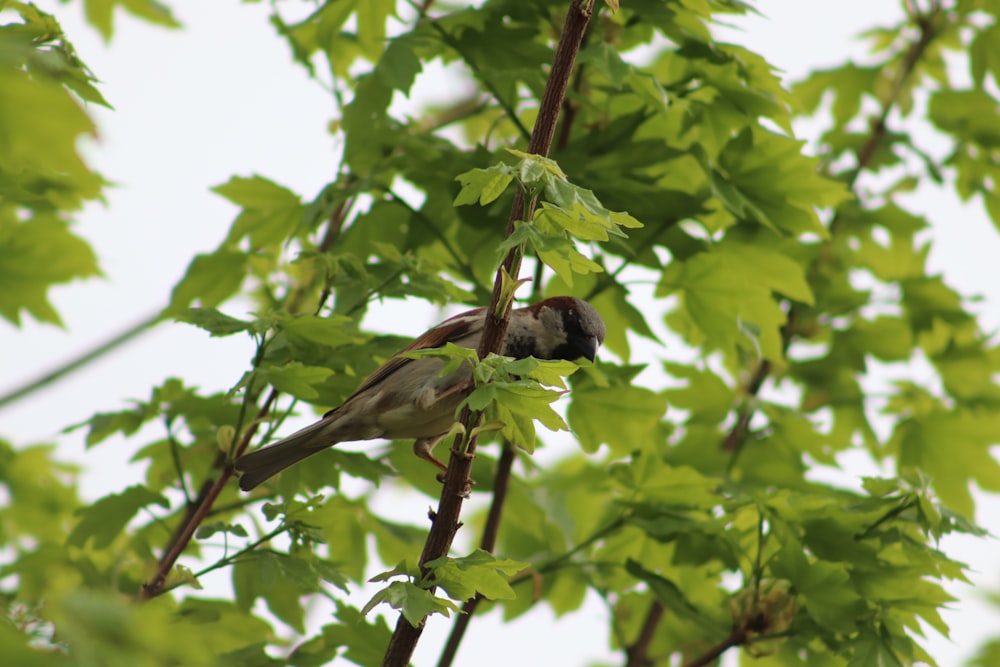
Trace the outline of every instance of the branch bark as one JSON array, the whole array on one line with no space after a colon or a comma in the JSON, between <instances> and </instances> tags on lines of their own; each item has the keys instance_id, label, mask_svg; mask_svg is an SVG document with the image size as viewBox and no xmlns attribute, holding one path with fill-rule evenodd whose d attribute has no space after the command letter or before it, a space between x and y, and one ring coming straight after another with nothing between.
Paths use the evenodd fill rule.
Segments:
<instances>
[{"instance_id":1,"label":"branch bark","mask_svg":"<svg viewBox=\"0 0 1000 667\"><path fill-rule=\"evenodd\" d=\"M703 654L684 664L684 667L704 667L713 663L726 651L732 648L744 645L747 641L748 637L746 629L741 628L734 628L730 634L717 644Z\"/></svg>"},{"instance_id":2,"label":"branch bark","mask_svg":"<svg viewBox=\"0 0 1000 667\"><path fill-rule=\"evenodd\" d=\"M512 466L516 456L513 446L505 443L494 478L493 496L479 548L492 553L495 547L504 504L509 486ZM460 613L455 615L455 621L438 662L438 667L451 667L465 633L482 597L478 594L464 603Z\"/></svg>"},{"instance_id":3,"label":"branch bark","mask_svg":"<svg viewBox=\"0 0 1000 667\"><path fill-rule=\"evenodd\" d=\"M648 611L636 642L626 649L626 659L625 667L644 667L652 663L648 657L649 647L655 635L656 630L665 610L663 604L658 600L654 599Z\"/></svg>"},{"instance_id":4,"label":"branch bark","mask_svg":"<svg viewBox=\"0 0 1000 667\"><path fill-rule=\"evenodd\" d=\"M234 473L232 462L245 452L256 433L278 398L279 391L272 389L252 421L240 435L238 443L229 454L218 452L212 470L219 470L218 476L214 480L210 478L203 483L198 495L187 507L185 514L169 542L157 566L156 572L150 581L144 583L136 597L140 602L162 594L169 573L182 553L186 549L202 521L211 514L214 504ZM327 252L339 234L354 200L348 198L338 206L330 217L317 250L321 253ZM298 310L309 289L308 285L302 283L288 296L287 309L292 312ZM329 295L329 289L325 287L320 296L316 312L320 311ZM248 403L256 403L259 394L246 398Z\"/></svg>"},{"instance_id":5,"label":"branch bark","mask_svg":"<svg viewBox=\"0 0 1000 667\"><path fill-rule=\"evenodd\" d=\"M528 153L547 156L551 147L559 114L580 47L593 13L594 0L572 0L569 8L528 147ZM463 452L462 446L465 436L457 436L453 444L440 500L420 560L421 570L426 562L447 555L459 526L461 509L471 483L470 474L476 447L476 437L472 434L481 417L465 410L462 415L462 422L470 436ZM507 329L511 306L508 302L499 313L502 295L502 279L504 272L516 280L519 273L523 250L516 246L507 253L497 273L482 339L478 350L479 358L500 351ZM414 627L400 614L382 663L383 667L404 667L408 664L422 632L422 627ZM512 235L516 221L530 218L536 202L527 202L519 189L515 196L504 237Z\"/></svg>"}]
</instances>

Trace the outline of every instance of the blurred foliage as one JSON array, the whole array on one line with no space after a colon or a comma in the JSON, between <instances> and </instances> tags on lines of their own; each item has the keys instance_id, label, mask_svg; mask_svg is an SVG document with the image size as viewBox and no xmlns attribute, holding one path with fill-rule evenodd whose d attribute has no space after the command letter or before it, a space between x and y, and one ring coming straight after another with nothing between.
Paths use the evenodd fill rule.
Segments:
<instances>
[{"instance_id":1,"label":"blurred foliage","mask_svg":"<svg viewBox=\"0 0 1000 667\"><path fill-rule=\"evenodd\" d=\"M39 321L60 324L59 315L46 298L51 285L99 274L96 258L88 244L70 231L68 214L80 209L85 201L99 199L104 182L80 157L76 144L81 137L95 134L95 127L82 106L86 103L110 107L94 84L96 79L76 55L55 19L28 3L4 2L0 8L14 11L5 13L0 26L0 252L0 316L18 326L25 311Z\"/></svg>"},{"instance_id":2,"label":"blurred foliage","mask_svg":"<svg viewBox=\"0 0 1000 667\"><path fill-rule=\"evenodd\" d=\"M440 623L471 595L483 595L509 619L547 605L559 616L577 611L590 590L607 604L610 639L629 665L704 664L714 652L739 649L741 664L846 666L935 664L920 645L925 628L948 635L939 611L952 600L942 585L966 577L964 567L937 546L947 533L978 534L972 488L1000 491L1000 467L989 454L1000 432L1000 350L980 326L967 298L927 271L928 221L904 205L903 194L931 185L980 202L999 225L1000 121L995 93L1000 71L1000 1L905 1L897 23L867 31L868 59L821 71L786 88L762 56L712 38L711 24L752 8L737 0L639 0L596 12L580 55L550 161L523 155L568 1L492 0L478 5L331 0L317 3L274 3L271 21L299 64L328 89L339 111L330 128L344 146L340 173L313 197L260 175L237 176L213 189L241 209L220 246L193 258L164 314L218 336L250 335L258 344L252 364L229 393L209 395L170 377L128 408L95 415L84 424L88 447L125 435L145 480L87 504L76 493L78 474L43 448L0 444L0 488L8 506L0 515L0 593L8 623L0 625L0 653L21 665L266 665L379 664L390 635L384 602L410 622ZM520 452L495 555L479 551L437 561L423 577L416 567L427 530L423 502L403 524L379 515L367 502L392 475L432 498L441 488L405 448L361 454L329 450L245 495L228 484L166 581L167 594L132 604L248 428L262 425L254 444L271 439L298 402L334 407L405 341L366 330L364 317L374 299L421 299L433 304L486 304L500 249L522 242L528 250L534 295L570 294L590 299L608 324L607 348L619 359L577 369L488 366L497 381L475 399L506 423L504 435L528 451L545 440L532 425L562 426L549 406L565 374L572 390L565 414L581 449L546 468ZM0 314L16 323L22 311L58 323L44 295L51 284L97 273L93 255L63 217L99 195L102 181L79 158L74 143L93 128L80 103L106 104L52 17L24 3L8 2L0 43ZM407 117L391 110L434 59L453 66L463 96ZM818 481L817 468L840 469L838 454L859 449L897 470L891 479L864 478L853 490ZM693 357L657 347L670 382L649 381L631 357L639 337L652 346L663 324L697 352ZM163 26L176 23L160 3L86 1L87 18L108 38L115 5ZM538 211L505 242L504 231L516 187L541 198ZM792 120L804 114L826 119L823 134L808 150L792 133ZM374 576L386 584L362 611L343 596ZM928 121L948 145L941 160L919 143L914 129ZM480 452L473 494L491 494L495 460ZM232 600L203 597L200 582L223 577L232 582ZM885 364L907 377L875 396L871 381ZM653 280L657 309L634 298L635 285ZM253 300L252 315L223 312L235 297ZM305 609L329 611L333 620L316 631ZM970 85L961 85L953 64L966 55ZM346 477L367 490L350 496L337 493ZM995 663L996 643L983 647L978 664Z\"/></svg>"}]
</instances>

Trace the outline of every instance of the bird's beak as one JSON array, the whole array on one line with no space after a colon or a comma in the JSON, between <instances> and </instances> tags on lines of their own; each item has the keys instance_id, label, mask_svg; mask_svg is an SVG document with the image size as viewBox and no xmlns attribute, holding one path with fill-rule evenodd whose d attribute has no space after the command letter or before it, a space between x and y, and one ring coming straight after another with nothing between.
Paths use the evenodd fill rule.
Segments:
<instances>
[{"instance_id":1,"label":"bird's beak","mask_svg":"<svg viewBox=\"0 0 1000 667\"><path fill-rule=\"evenodd\" d=\"M580 349L581 355L593 363L595 361L600 342L597 337L589 337L583 341Z\"/></svg>"}]
</instances>

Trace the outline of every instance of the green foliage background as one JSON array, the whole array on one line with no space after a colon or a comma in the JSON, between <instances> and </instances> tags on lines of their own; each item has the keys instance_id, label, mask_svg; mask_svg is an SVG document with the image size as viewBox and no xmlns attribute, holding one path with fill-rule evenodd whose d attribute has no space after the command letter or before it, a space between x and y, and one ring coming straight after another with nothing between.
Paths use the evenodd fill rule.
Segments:
<instances>
[{"instance_id":1,"label":"green foliage background","mask_svg":"<svg viewBox=\"0 0 1000 667\"><path fill-rule=\"evenodd\" d=\"M989 452L1000 431L1000 396L993 380L1000 356L966 298L927 270L928 222L898 199L928 180L980 201L999 222L998 2L903 2L899 23L870 31L871 60L818 71L787 89L760 55L713 39L709 25L750 8L734 0L641 1L597 12L583 46L549 164L507 150L525 148L568 2L499 0L478 7L341 1L275 7L271 23L296 60L337 102L330 129L344 147L339 172L318 194L259 175L237 175L212 190L241 210L217 248L194 257L160 316L167 326L197 325L213 336L252 336L257 353L230 392L206 395L179 378L166 378L135 406L109 406L84 424L88 446L159 423L158 439L132 438L129 454L145 471L144 481L85 504L75 490L78 475L46 445L1 443L0 481L8 502L0 518L0 583L8 623L0 624L0 655L24 665L320 665L339 657L360 665L379 664L391 631L380 611L437 624L477 593L511 619L546 605L559 615L575 613L590 590L607 605L611 639L624 664L705 664L727 650L756 665L902 665L934 661L921 647L922 627L949 633L938 612L950 600L941 583L966 577L962 565L937 548L946 533L977 533L972 487L1000 490L1000 469ZM242 438L263 443L304 403L333 407L404 341L367 330L364 317L374 300L401 298L448 304L486 304L515 187L540 195L539 215L520 224L513 240L526 247L530 298L569 293L590 299L609 323L608 356L572 374L566 418L580 449L545 467L519 452L494 556L471 548L416 572L427 526L425 510L441 489L405 447L326 453L245 497L228 483L153 599L135 602ZM0 46L0 315L17 327L25 316L58 325L47 291L54 285L100 274L94 252L72 228L74 214L107 184L80 159L75 141L94 129L85 106L107 104L53 17L26 3L5 2ZM502 436L524 451L538 446L530 416L557 427L541 386L520 390L502 375L485 406L508 424ZM426 62L459 63L467 96L408 119L388 112L393 96L407 95ZM816 481L814 469L839 467L837 455L860 448L897 472L852 491ZM663 323L699 353L693 362L663 353L667 383L640 382L631 347L654 344ZM148 21L175 27L170 11L155 1L85 1L87 20L111 39L115 4ZM898 381L884 397L864 390L876 363L929 365L934 381ZM382 516L368 503L394 483L426 493L405 524ZM792 119L812 113L829 121L820 142L807 151L792 134ZM950 144L945 160L934 159L911 135L916 122L929 122ZM496 446L479 453L474 496L492 494ZM386 585L363 610L344 597L374 575ZM200 581L231 580L232 597L206 596ZM632 296L639 281L655 282L655 309ZM319 606L329 622L307 627L305 609ZM464 531L478 532L485 518L469 513ZM953 62L968 66L969 85L958 83ZM982 650L981 664L992 664L997 646Z\"/></svg>"}]
</instances>

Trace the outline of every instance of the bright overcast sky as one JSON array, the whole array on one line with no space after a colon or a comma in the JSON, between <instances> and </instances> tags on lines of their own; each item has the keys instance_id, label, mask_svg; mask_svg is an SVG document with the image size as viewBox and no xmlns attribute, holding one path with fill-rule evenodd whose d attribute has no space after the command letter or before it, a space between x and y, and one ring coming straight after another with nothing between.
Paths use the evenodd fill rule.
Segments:
<instances>
[{"instance_id":1,"label":"bright overcast sky","mask_svg":"<svg viewBox=\"0 0 1000 667\"><path fill-rule=\"evenodd\" d=\"M262 174L311 199L334 175L337 145L325 128L335 113L328 95L292 63L287 49L267 21L267 3L242 4L234 0L166 0L186 27L178 32L155 28L118 13L114 39L109 47L82 22L80 1L68 6L48 0L36 4L57 16L83 59L102 82L100 90L116 110L92 109L100 128L100 140L88 150L92 164L117 186L107 191L108 207L89 206L75 227L97 250L106 278L52 290L53 301L66 322L65 331L28 322L20 331L0 322L0 393L159 310L194 253L212 250L223 237L236 212L232 206L207 190L234 175ZM141 470L124 462L134 448L114 439L85 454L80 431L59 436L60 429L100 411L118 410L131 398L147 399L151 387L174 375L209 392L226 389L243 373L252 348L248 341L210 339L192 327L168 324L80 373L0 413L0 434L20 445L58 439L61 453L88 466L80 488L91 499L140 479ZM737 21L744 31L725 30L725 39L758 51L793 80L810 70L842 64L846 53L863 60L864 48L852 37L867 28L899 20L899 3L891 0L808 1L772 0L758 3L766 17ZM982 276L994 275L1000 239L978 204L960 209L954 200L925 191L905 203L937 224L931 266L964 294L986 297L977 308L989 328L1000 327L1000 280L982 284ZM581 613L552 626L551 614L531 615L502 630L496 620L473 622L461 662L486 666L508 664L487 635L502 632L504 646L523 644L537 665L549 654L553 664L582 664L586 658L619 660L609 653L603 607L592 603ZM980 602L969 588L952 588L963 600L945 619L952 627L953 644L932 635L929 651L945 666L957 664L998 625L996 611ZM981 585L997 586L1000 549L995 541L951 540L943 545L950 555L971 564ZM429 664L437 653L439 632L450 625L434 617L415 657L416 664ZM415 316L374 321L377 328L416 335L420 330L399 329L399 322L433 323L427 309L414 309ZM977 518L995 533L1000 532L999 503L992 498ZM435 82L424 76L425 91L433 91ZM278 3L292 10L305 3Z\"/></svg>"}]
</instances>

